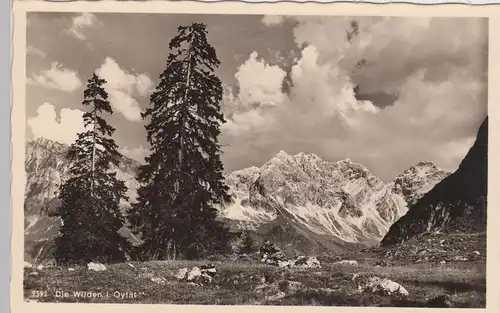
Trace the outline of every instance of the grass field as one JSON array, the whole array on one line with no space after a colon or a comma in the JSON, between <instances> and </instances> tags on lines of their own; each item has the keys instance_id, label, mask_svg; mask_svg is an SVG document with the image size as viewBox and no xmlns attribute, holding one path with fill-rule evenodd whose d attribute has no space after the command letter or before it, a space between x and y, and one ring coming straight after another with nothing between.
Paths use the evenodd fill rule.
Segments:
<instances>
[{"instance_id":1,"label":"grass field","mask_svg":"<svg viewBox=\"0 0 500 313\"><path fill-rule=\"evenodd\" d=\"M25 269L24 284L25 299L35 299L41 302L79 302L124 303L200 304L223 305L317 305L340 306L427 306L429 300L441 295L449 295L455 307L469 307L484 308L486 295L485 262L450 262L446 264L416 264L404 266L375 267L372 259L358 259L359 266L343 265L323 261L320 269L283 269L253 261L223 261L213 262L218 270L213 282L205 286L195 286L173 277L180 268L205 265L202 261L162 261L141 263L135 262L109 265L106 271L98 272L90 271L85 267L76 267L72 270L61 267L53 267L41 269L29 268ZM388 278L400 284L408 290L409 296L384 295L361 291L357 288L373 276ZM274 300L265 292L257 292L255 288L264 283L271 284L285 280L300 282L300 287L293 290L276 290L268 292L284 291L287 296ZM164 278L163 283L154 282L151 278ZM85 297L79 292L90 292L95 294Z\"/></svg>"}]
</instances>

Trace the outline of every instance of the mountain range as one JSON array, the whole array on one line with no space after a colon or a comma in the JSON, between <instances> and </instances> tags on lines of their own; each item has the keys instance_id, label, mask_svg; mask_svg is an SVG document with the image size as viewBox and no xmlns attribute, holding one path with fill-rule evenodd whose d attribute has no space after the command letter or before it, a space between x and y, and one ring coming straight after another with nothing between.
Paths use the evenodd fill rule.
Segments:
<instances>
[{"instance_id":1,"label":"mountain range","mask_svg":"<svg viewBox=\"0 0 500 313\"><path fill-rule=\"evenodd\" d=\"M387 184L370 172L367 168L348 159L337 162L326 162L314 154L301 153L289 156L285 151L281 151L260 168L253 167L233 172L226 176L226 181L230 188L233 202L224 206L220 215L236 228L252 229L260 236L276 242L290 252L303 253L316 253L326 250L337 252L377 244L388 231L390 226L408 211L408 205L412 204L449 174L430 162L421 162L411 167Z\"/></svg>"},{"instance_id":2,"label":"mountain range","mask_svg":"<svg viewBox=\"0 0 500 313\"><path fill-rule=\"evenodd\" d=\"M336 162L328 162L313 154L301 153L292 156L281 150L277 155L260 167L251 167L224 175L233 201L219 207L219 218L225 221L235 230L247 230L264 239L273 241L290 253L316 253L323 251L339 252L374 245L381 241L394 223L408 212L408 207L415 204L439 183L451 175L430 162L421 162L409 168L391 182L385 183L370 172L367 168L348 159ZM49 259L51 242L58 232L59 221L49 215L58 203L57 195L60 184L65 180L70 165L65 156L68 146L42 138L26 143L25 240L25 258L30 261ZM127 186L129 199L134 199L139 185L135 178L140 163L122 156L120 164L114 169ZM126 227L121 231L132 243L139 244L139 240ZM123 202L124 208L131 204Z\"/></svg>"}]
</instances>

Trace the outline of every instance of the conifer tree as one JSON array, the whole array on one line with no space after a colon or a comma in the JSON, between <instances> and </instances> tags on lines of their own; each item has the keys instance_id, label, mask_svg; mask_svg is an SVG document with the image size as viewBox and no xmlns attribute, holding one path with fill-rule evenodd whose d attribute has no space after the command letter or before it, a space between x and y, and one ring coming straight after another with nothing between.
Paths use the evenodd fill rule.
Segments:
<instances>
[{"instance_id":1,"label":"conifer tree","mask_svg":"<svg viewBox=\"0 0 500 313\"><path fill-rule=\"evenodd\" d=\"M247 231L243 233L243 234L239 251L240 253L249 254L250 254L256 251L256 242L249 231Z\"/></svg>"},{"instance_id":2,"label":"conifer tree","mask_svg":"<svg viewBox=\"0 0 500 313\"><path fill-rule=\"evenodd\" d=\"M62 222L60 236L56 239L54 252L57 263L117 262L124 260L128 245L128 241L117 232L124 225L124 219L119 209L119 203L121 199L127 200L125 195L126 189L124 182L117 179L116 172L111 171L111 165L118 165L120 157L115 141L111 137L115 130L104 118L104 114L113 114L112 109L108 100L108 95L103 86L106 82L94 73L88 84L84 94L83 106L89 109L83 115L85 130L79 134L77 140L70 147L66 156L72 164L69 170L69 179L60 186L59 198L61 202L54 215L59 217Z\"/></svg>"},{"instance_id":3,"label":"conifer tree","mask_svg":"<svg viewBox=\"0 0 500 313\"><path fill-rule=\"evenodd\" d=\"M151 120L146 126L147 139L151 146L151 155L146 158L146 163L140 170L138 178L142 185L138 191L138 197L129 214L129 220L134 230L139 233L144 242L142 253L145 258L163 259L179 257L192 258L200 257L207 253L219 252L228 248L230 238L228 231L221 222L216 221L217 213L215 206L229 201L228 188L225 184L218 140L221 124L225 122L220 105L223 93L221 80L213 73L220 63L217 58L215 49L207 42L207 32L204 24L194 23L192 25L179 27L177 36L170 41L169 47L171 51L167 60L166 68L160 76L160 81L150 99L150 105L141 116Z\"/></svg>"}]
</instances>

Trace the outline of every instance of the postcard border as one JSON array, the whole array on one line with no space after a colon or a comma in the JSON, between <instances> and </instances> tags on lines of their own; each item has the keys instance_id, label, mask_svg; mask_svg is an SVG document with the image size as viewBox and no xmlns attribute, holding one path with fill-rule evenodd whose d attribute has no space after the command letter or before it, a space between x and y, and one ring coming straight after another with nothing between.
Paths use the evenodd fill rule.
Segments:
<instances>
[{"instance_id":1,"label":"postcard border","mask_svg":"<svg viewBox=\"0 0 500 313\"><path fill-rule=\"evenodd\" d=\"M360 3L263 3L227 2L207 3L191 1L173 2L150 1L146 2L92 2L76 1L69 4L58 2L30 1L15 1L13 5L14 19L12 89L13 102L11 120L12 145L11 226L11 279L10 286L11 312L20 312L37 310L41 312L82 312L99 310L123 312L128 309L132 312L138 308L139 304L83 304L49 303L27 303L23 301L23 249L24 245L23 222L23 211L25 176L24 165L25 124L26 36L26 12L45 11L80 12L153 13L198 13L251 14L364 16L384 15L401 16L422 16L485 17L489 18L489 50L488 91L489 139L488 208L494 208L488 212L488 225L496 225L500 220L500 214L495 208L500 206L500 194L491 191L498 190L500 173L500 164L492 161L500 155L500 110L491 104L500 102L500 92L496 87L500 82L500 7L470 6L447 4L436 6L423 6L411 4L395 4L388 5ZM487 248L487 274L488 278L487 291L487 311L500 312L500 299L499 284L493 277L499 277L500 250L492 244L492 238L499 238L500 228L491 226L487 230L488 243ZM193 305L141 304L140 308L156 311L173 310L180 312L206 311L213 309L218 311L239 309L247 312L285 310L289 311L312 310L332 310L332 307L248 306L211 306ZM384 308L334 307L333 309L343 311L368 310L379 310L399 312L402 308ZM403 308L408 311L427 310L432 309ZM469 309L452 310L448 312L465 312Z\"/></svg>"}]
</instances>

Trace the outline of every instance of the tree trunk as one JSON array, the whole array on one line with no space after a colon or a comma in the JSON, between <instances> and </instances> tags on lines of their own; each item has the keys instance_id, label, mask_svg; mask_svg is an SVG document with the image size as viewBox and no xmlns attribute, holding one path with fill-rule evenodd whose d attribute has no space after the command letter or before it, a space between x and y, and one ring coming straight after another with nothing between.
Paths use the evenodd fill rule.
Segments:
<instances>
[{"instance_id":1,"label":"tree trunk","mask_svg":"<svg viewBox=\"0 0 500 313\"><path fill-rule=\"evenodd\" d=\"M183 119L180 132L180 143L181 145L179 153L179 167L182 171L183 162L184 142L184 134L186 126L185 123L185 115L187 115L187 105L188 93L190 85L191 68L192 48L193 35L192 33L190 38L188 51L187 62L188 62L187 69L185 84L184 102L182 108L186 111L179 116Z\"/></svg>"},{"instance_id":2,"label":"tree trunk","mask_svg":"<svg viewBox=\"0 0 500 313\"><path fill-rule=\"evenodd\" d=\"M93 116L93 136L92 151L91 170L91 188L90 193L91 191L91 196L93 196L94 180L95 167L96 149L96 129L95 131L96 125L96 114L95 109L94 107Z\"/></svg>"}]
</instances>

